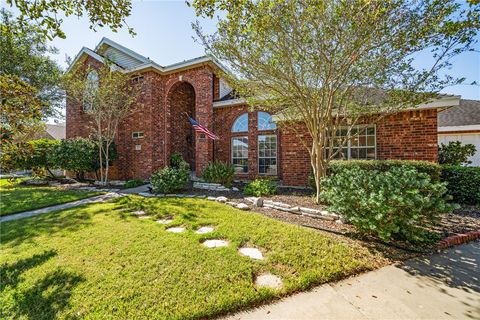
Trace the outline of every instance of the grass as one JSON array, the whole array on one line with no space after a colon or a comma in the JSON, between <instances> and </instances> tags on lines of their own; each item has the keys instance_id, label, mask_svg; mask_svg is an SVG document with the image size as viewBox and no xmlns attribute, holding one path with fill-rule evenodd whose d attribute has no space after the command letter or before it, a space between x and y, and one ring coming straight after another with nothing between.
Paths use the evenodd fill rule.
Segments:
<instances>
[{"instance_id":1,"label":"grass","mask_svg":"<svg viewBox=\"0 0 480 320\"><path fill-rule=\"evenodd\" d=\"M89 205L21 220L2 223L1 257L0 317L6 319L93 318L127 318L190 319L210 317L254 305L322 283L338 279L373 268L373 256L365 248L353 245L349 246L331 237L311 230L277 221L255 213L245 212L217 203L196 199L159 199L130 196L112 202ZM255 287L253 281L255 276L266 272L276 274L282 278L284 285L279 291ZM266 260L253 260L239 254L237 250L242 245L255 246L263 252ZM230 243L228 247L209 249L200 243L207 239L227 239ZM214 233L198 235L193 231L204 225L214 226ZM144 210L152 216L148 219L140 219L132 215L132 210ZM166 228L180 225L186 227L186 231L178 234L167 232ZM173 217L173 222L167 226L154 222L160 217Z\"/></svg>"},{"instance_id":2,"label":"grass","mask_svg":"<svg viewBox=\"0 0 480 320\"><path fill-rule=\"evenodd\" d=\"M0 216L2 216L25 211L37 209L49 206L73 201L101 194L97 192L79 190L65 190L53 187L33 186L26 186L20 185L18 180L14 182L7 179L0 179Z\"/></svg>"}]
</instances>

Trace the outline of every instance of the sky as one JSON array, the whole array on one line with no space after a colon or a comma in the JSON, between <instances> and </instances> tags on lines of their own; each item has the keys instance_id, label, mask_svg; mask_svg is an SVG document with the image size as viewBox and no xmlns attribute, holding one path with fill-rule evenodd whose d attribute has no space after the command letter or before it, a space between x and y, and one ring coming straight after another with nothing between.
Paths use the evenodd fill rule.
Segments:
<instances>
[{"instance_id":1,"label":"sky","mask_svg":"<svg viewBox=\"0 0 480 320\"><path fill-rule=\"evenodd\" d=\"M195 33L190 24L197 19L193 9L187 6L184 0L170 1L157 0L153 1L134 1L131 16L126 19L129 26L133 28L138 35L132 37L125 28L116 33L112 32L107 28L100 29L96 32L89 29L89 24L86 18L69 17L65 19L61 29L66 33L67 39L55 38L50 44L59 49L59 54L53 57L63 68L67 68L65 56L73 58L83 46L93 49L103 37L107 37L116 42L153 60L161 65L167 65L204 55L204 50L201 44L194 41ZM480 52L466 52L454 59L451 69L447 72L456 77L465 77L468 84L474 81L480 84ZM442 91L444 93L460 95L465 99L473 99L480 100L480 86L463 85L449 87ZM210 21L202 21L202 25L207 32L215 31L215 24ZM422 57L416 60L416 65L421 66L428 63L427 59ZM7 7L4 0L0 0L2 7Z\"/></svg>"}]
</instances>

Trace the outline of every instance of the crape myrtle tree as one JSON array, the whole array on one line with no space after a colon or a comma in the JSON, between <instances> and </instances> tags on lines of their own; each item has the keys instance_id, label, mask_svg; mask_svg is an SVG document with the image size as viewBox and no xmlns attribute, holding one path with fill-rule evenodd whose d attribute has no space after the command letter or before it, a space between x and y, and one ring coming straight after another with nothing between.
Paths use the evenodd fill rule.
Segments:
<instances>
[{"instance_id":1,"label":"crape myrtle tree","mask_svg":"<svg viewBox=\"0 0 480 320\"><path fill-rule=\"evenodd\" d=\"M336 136L339 129L346 130L348 136L353 134L353 128L367 118L369 123L377 121L385 115L430 101L444 88L464 81L444 73L452 58L467 50L473 50L479 26L479 7L471 3L461 5L452 0L417 0L372 1L362 0L325 1L303 0L243 0L239 1L217 0L194 0L190 2L200 18L217 18L217 31L211 35L203 31L198 21L192 25L209 54L225 64L233 72L223 75L227 81L249 105L275 113L280 124L294 131L307 130L307 137L297 136L309 152L316 188L316 200L319 201L322 179L326 174L329 162L335 158L347 141ZM419 55L429 56L429 65L415 66L414 58Z\"/></svg>"},{"instance_id":2,"label":"crape myrtle tree","mask_svg":"<svg viewBox=\"0 0 480 320\"><path fill-rule=\"evenodd\" d=\"M117 68L109 61L105 60L103 65L99 68L88 67L83 69L79 67L75 68L65 75L64 80L64 86L67 93L67 97L70 101L83 106L84 110L91 119L90 129L92 138L96 141L98 149L100 172L100 182L107 185L110 162L111 162L111 147L115 140L118 130L119 125L123 120L143 106L138 100L138 98L142 90L142 84L132 82L132 75L123 72Z\"/></svg>"}]
</instances>

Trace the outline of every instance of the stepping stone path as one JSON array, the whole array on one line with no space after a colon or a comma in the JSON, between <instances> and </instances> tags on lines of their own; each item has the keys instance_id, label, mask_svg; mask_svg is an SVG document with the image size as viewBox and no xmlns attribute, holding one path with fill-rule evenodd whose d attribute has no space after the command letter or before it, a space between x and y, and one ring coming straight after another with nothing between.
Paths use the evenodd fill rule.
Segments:
<instances>
[{"instance_id":1,"label":"stepping stone path","mask_svg":"<svg viewBox=\"0 0 480 320\"><path fill-rule=\"evenodd\" d=\"M164 224L168 224L174 221L173 220L173 219L166 218L164 219L160 219L156 221L157 223Z\"/></svg>"},{"instance_id":2,"label":"stepping stone path","mask_svg":"<svg viewBox=\"0 0 480 320\"><path fill-rule=\"evenodd\" d=\"M207 240L203 242L203 245L209 248L223 247L228 246L229 242L225 240L214 239L212 240Z\"/></svg>"},{"instance_id":3,"label":"stepping stone path","mask_svg":"<svg viewBox=\"0 0 480 320\"><path fill-rule=\"evenodd\" d=\"M261 252L261 251L256 248L252 248L244 247L239 249L240 254L247 256L253 259L263 260L263 256Z\"/></svg>"},{"instance_id":4,"label":"stepping stone path","mask_svg":"<svg viewBox=\"0 0 480 320\"><path fill-rule=\"evenodd\" d=\"M180 233L185 231L185 228L183 227L171 227L173 228L168 228L167 231L174 233Z\"/></svg>"},{"instance_id":5,"label":"stepping stone path","mask_svg":"<svg viewBox=\"0 0 480 320\"><path fill-rule=\"evenodd\" d=\"M282 286L282 281L279 277L272 274L263 274L255 278L255 283L258 287L262 287L269 288L277 290L281 288Z\"/></svg>"},{"instance_id":6,"label":"stepping stone path","mask_svg":"<svg viewBox=\"0 0 480 320\"><path fill-rule=\"evenodd\" d=\"M204 234L212 232L214 229L214 228L209 226L205 226L200 228L195 232L198 234Z\"/></svg>"},{"instance_id":7,"label":"stepping stone path","mask_svg":"<svg viewBox=\"0 0 480 320\"><path fill-rule=\"evenodd\" d=\"M137 218L142 219L148 219L151 217L147 215L142 215Z\"/></svg>"},{"instance_id":8,"label":"stepping stone path","mask_svg":"<svg viewBox=\"0 0 480 320\"><path fill-rule=\"evenodd\" d=\"M133 212L134 215L138 216L142 216L146 215L145 211L141 210Z\"/></svg>"}]
</instances>

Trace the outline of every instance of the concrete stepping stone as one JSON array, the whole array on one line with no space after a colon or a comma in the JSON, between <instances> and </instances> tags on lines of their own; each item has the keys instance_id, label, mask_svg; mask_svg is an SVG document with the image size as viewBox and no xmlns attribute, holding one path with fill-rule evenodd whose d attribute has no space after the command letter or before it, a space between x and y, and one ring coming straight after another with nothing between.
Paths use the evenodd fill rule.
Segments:
<instances>
[{"instance_id":1,"label":"concrete stepping stone","mask_svg":"<svg viewBox=\"0 0 480 320\"><path fill-rule=\"evenodd\" d=\"M215 239L211 239L213 240L207 240L203 242L203 245L209 248L223 247L228 246L229 242L225 240Z\"/></svg>"},{"instance_id":2,"label":"concrete stepping stone","mask_svg":"<svg viewBox=\"0 0 480 320\"><path fill-rule=\"evenodd\" d=\"M183 227L174 227L166 229L168 231L174 233L180 233L185 231L185 228Z\"/></svg>"},{"instance_id":3,"label":"concrete stepping stone","mask_svg":"<svg viewBox=\"0 0 480 320\"><path fill-rule=\"evenodd\" d=\"M140 219L148 219L152 217L147 215L146 215L142 215L137 217Z\"/></svg>"},{"instance_id":4,"label":"concrete stepping stone","mask_svg":"<svg viewBox=\"0 0 480 320\"><path fill-rule=\"evenodd\" d=\"M156 220L157 223L164 224L168 224L174 221L172 220L174 219L167 218L162 219Z\"/></svg>"},{"instance_id":5,"label":"concrete stepping stone","mask_svg":"<svg viewBox=\"0 0 480 320\"><path fill-rule=\"evenodd\" d=\"M255 281L255 285L259 287L262 287L269 288L277 290L281 288L283 283L282 284L282 280L279 277L272 274L263 274L261 275L256 277Z\"/></svg>"},{"instance_id":6,"label":"concrete stepping stone","mask_svg":"<svg viewBox=\"0 0 480 320\"><path fill-rule=\"evenodd\" d=\"M142 210L140 210L138 211L131 212L135 215L140 216L146 215L146 212Z\"/></svg>"},{"instance_id":7,"label":"concrete stepping stone","mask_svg":"<svg viewBox=\"0 0 480 320\"><path fill-rule=\"evenodd\" d=\"M261 251L256 248L253 248L243 247L239 249L239 253L245 256L247 256L253 259L263 260L263 256L261 252Z\"/></svg>"},{"instance_id":8,"label":"concrete stepping stone","mask_svg":"<svg viewBox=\"0 0 480 320\"><path fill-rule=\"evenodd\" d=\"M214 229L213 227L209 226L205 226L200 228L194 233L200 234L204 234L212 232Z\"/></svg>"}]
</instances>

